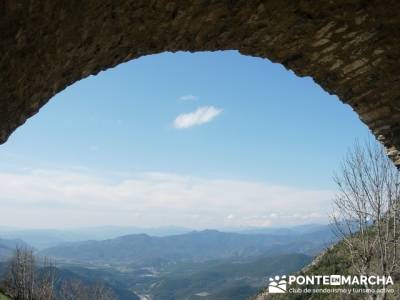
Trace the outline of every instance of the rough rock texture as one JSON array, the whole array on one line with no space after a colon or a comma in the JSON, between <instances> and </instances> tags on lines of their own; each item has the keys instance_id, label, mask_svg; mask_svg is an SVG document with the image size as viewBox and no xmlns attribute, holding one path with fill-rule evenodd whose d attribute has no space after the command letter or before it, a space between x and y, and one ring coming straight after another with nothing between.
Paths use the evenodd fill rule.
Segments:
<instances>
[{"instance_id":1,"label":"rough rock texture","mask_svg":"<svg viewBox=\"0 0 400 300\"><path fill-rule=\"evenodd\" d=\"M54 95L77 80L140 56L167 51L192 51L238 49L242 54L263 57L282 64L300 76L310 76L327 91L337 95L342 101L351 105L378 138L387 146L389 156L400 166L400 91L399 87L400 47L400 0L323 0L319 1L303 0L179 0L175 1L159 0L1 0L0 8L0 143L4 143L12 132L34 114Z\"/></svg>"}]
</instances>

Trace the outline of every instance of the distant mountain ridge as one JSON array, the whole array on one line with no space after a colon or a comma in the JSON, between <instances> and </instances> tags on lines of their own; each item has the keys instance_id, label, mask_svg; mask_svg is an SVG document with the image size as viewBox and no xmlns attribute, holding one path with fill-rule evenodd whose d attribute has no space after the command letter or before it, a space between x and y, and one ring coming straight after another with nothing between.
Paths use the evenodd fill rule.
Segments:
<instances>
[{"instance_id":1,"label":"distant mountain ridge","mask_svg":"<svg viewBox=\"0 0 400 300\"><path fill-rule=\"evenodd\" d=\"M28 244L23 241L19 239L6 239L0 238L0 261L4 261L8 259L12 256L14 251L18 246L21 247L28 247Z\"/></svg>"},{"instance_id":2,"label":"distant mountain ridge","mask_svg":"<svg viewBox=\"0 0 400 300\"><path fill-rule=\"evenodd\" d=\"M1 227L0 230L0 237L8 239L19 239L23 240L39 250L59 245L68 242L74 242L92 240L102 240L114 238L125 235L145 233L154 236L165 236L190 232L191 229L180 227L172 226L156 228L124 227L118 226L102 226L98 227L79 228L69 229L24 229Z\"/></svg>"},{"instance_id":3,"label":"distant mountain ridge","mask_svg":"<svg viewBox=\"0 0 400 300\"><path fill-rule=\"evenodd\" d=\"M89 241L68 243L46 249L40 252L41 255L51 256L59 260L99 265L104 264L126 264L141 265L185 260L202 261L212 259L220 259L234 257L247 257L279 253L302 253L312 255L318 252L334 241L334 235L324 230L308 233L295 235L269 234L247 234L227 232L222 232L215 230L205 230L203 231L193 231L188 233L163 237L156 237L145 234L139 234L127 235L112 239L100 241Z\"/></svg>"},{"instance_id":4,"label":"distant mountain ridge","mask_svg":"<svg viewBox=\"0 0 400 300\"><path fill-rule=\"evenodd\" d=\"M81 231L77 232L61 231L63 236L56 236L57 230L23 232L43 245L55 243L59 245L36 251L37 257L44 256L56 258L57 263L58 277L81 281L87 284L103 282L117 294L119 300L148 299L178 300L191 299L206 299L237 300L246 299L266 285L266 277L276 274L287 274L297 271L309 263L315 255L337 240L328 225L312 224L290 228L253 228L237 229L237 232L226 232L214 230L191 231L164 236L156 236L143 233L128 234L101 240L96 240L101 236L118 234L121 228L94 228L89 230L95 232L91 240L69 241L64 240L84 237L88 232ZM10 255L18 240L5 240L2 246L0 238L0 252L3 245ZM121 232L129 231L125 227Z\"/></svg>"},{"instance_id":5,"label":"distant mountain ridge","mask_svg":"<svg viewBox=\"0 0 400 300\"><path fill-rule=\"evenodd\" d=\"M98 227L90 227L63 229L29 229L6 227L0 227L0 238L9 239L19 239L24 241L35 248L41 250L70 242L77 242L91 240L99 240L111 239L126 235L137 234L146 234L152 236L166 236L177 235L192 232L193 229L175 226L157 227L151 227L147 228L143 227L121 226L100 226ZM295 235L309 233L318 230L324 230L330 225L312 224L307 224L290 227L267 227L259 228L253 227L216 229L225 232L230 232L246 234L262 234L285 235Z\"/></svg>"}]
</instances>

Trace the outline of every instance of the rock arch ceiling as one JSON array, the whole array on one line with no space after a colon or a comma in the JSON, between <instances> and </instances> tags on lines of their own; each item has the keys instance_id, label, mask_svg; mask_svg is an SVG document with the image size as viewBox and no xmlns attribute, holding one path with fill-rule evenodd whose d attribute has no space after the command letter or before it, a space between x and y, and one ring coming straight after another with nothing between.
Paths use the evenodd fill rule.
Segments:
<instances>
[{"instance_id":1,"label":"rock arch ceiling","mask_svg":"<svg viewBox=\"0 0 400 300\"><path fill-rule=\"evenodd\" d=\"M54 95L76 81L140 56L168 51L210 51L235 49L246 55L262 57L280 63L300 76L310 76L329 93L335 94L357 112L360 118L385 145L389 155L399 167L400 163L400 95L399 82L400 32L400 1L358 0L313 1L269 0L264 1L230 0L126 0L122 1L106 0L64 0L22 1L7 0L0 2L0 143L4 143L13 131L39 110Z\"/></svg>"}]
</instances>

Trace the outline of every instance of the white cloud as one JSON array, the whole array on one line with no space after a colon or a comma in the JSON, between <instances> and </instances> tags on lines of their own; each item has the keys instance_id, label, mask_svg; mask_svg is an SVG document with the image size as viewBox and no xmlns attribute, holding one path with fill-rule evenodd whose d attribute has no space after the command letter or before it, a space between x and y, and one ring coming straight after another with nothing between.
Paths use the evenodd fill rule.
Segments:
<instances>
[{"instance_id":1,"label":"white cloud","mask_svg":"<svg viewBox=\"0 0 400 300\"><path fill-rule=\"evenodd\" d=\"M189 95L184 95L179 97L178 99L181 101L194 101L199 99L199 97L197 96L193 96L195 95L187 94Z\"/></svg>"},{"instance_id":2,"label":"white cloud","mask_svg":"<svg viewBox=\"0 0 400 300\"><path fill-rule=\"evenodd\" d=\"M196 111L188 113L186 113L178 115L174 121L174 127L179 129L188 128L197 125L199 125L207 123L211 121L219 115L221 114L222 110L213 106L203 106L205 107L200 107L196 109Z\"/></svg>"},{"instance_id":3,"label":"white cloud","mask_svg":"<svg viewBox=\"0 0 400 300\"><path fill-rule=\"evenodd\" d=\"M112 179L93 175L86 171L40 170L30 170L22 173L0 172L0 187L1 193L0 206L2 213L0 225L28 227L61 227L111 225L129 225L147 227L175 225L196 228L214 228L242 226L283 226L307 223L327 222L333 192L329 190L301 188L238 180L197 178L165 173L137 173L122 177L111 175Z\"/></svg>"}]
</instances>

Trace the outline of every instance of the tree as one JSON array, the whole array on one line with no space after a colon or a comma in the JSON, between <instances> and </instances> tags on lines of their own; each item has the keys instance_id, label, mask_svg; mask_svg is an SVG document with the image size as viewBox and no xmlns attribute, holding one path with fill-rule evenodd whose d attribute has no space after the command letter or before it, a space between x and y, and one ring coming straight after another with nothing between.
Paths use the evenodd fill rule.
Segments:
<instances>
[{"instance_id":1,"label":"tree","mask_svg":"<svg viewBox=\"0 0 400 300\"><path fill-rule=\"evenodd\" d=\"M47 300L56 299L55 287L56 275L56 264L54 260L47 257L44 257L39 269L37 267L36 280L35 299L42 300Z\"/></svg>"},{"instance_id":2,"label":"tree","mask_svg":"<svg viewBox=\"0 0 400 300\"><path fill-rule=\"evenodd\" d=\"M9 266L8 275L6 281L6 286L9 292L15 299L22 300L30 300L34 299L35 274L35 260L32 249L25 247L20 247L18 246L15 251L13 256L9 262Z\"/></svg>"},{"instance_id":3,"label":"tree","mask_svg":"<svg viewBox=\"0 0 400 300\"><path fill-rule=\"evenodd\" d=\"M13 255L8 264L8 271L4 283L5 289L7 293L17 300L50 300L55 299L54 289L55 277L55 262L48 258L44 258L42 263L38 265L38 262L31 248L18 246L15 250Z\"/></svg>"},{"instance_id":4,"label":"tree","mask_svg":"<svg viewBox=\"0 0 400 300\"><path fill-rule=\"evenodd\" d=\"M353 149L349 151L343 162L339 173L334 176L338 189L337 195L334 201L334 212L332 217L335 230L348 248L354 270L361 275L393 276L394 273L399 271L399 256L398 249L400 240L399 227L399 213L400 191L399 187L400 181L399 172L387 156L384 148L380 144L369 142L362 144L356 143ZM385 298L386 294L379 296Z\"/></svg>"},{"instance_id":5,"label":"tree","mask_svg":"<svg viewBox=\"0 0 400 300\"><path fill-rule=\"evenodd\" d=\"M17 247L13 255L8 264L8 270L6 277L3 281L3 287L6 292L16 300L115 300L117 297L112 289L108 286L101 282L85 283L78 279L64 279L56 278L57 270L54 260L44 257L42 261L35 257L33 249L26 247ZM59 288L55 289L56 281Z\"/></svg>"}]
</instances>

